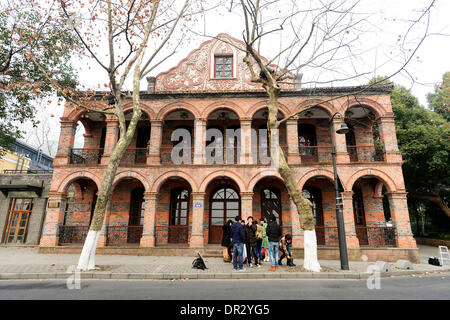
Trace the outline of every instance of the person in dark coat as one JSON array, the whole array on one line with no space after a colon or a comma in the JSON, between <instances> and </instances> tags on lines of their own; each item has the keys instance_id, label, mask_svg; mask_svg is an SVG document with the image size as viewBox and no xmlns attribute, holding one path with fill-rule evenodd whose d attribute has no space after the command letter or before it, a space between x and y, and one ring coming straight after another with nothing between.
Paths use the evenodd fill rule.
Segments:
<instances>
[{"instance_id":1,"label":"person in dark coat","mask_svg":"<svg viewBox=\"0 0 450 320\"><path fill-rule=\"evenodd\" d=\"M231 256L232 258L231 251L232 246L231 237L231 227L233 223L232 219L227 221L227 222L222 228L223 231L221 244L224 248L224 261L227 262L231 262ZM228 254L227 258L226 254Z\"/></svg>"},{"instance_id":2,"label":"person in dark coat","mask_svg":"<svg viewBox=\"0 0 450 320\"><path fill-rule=\"evenodd\" d=\"M235 270L238 270L238 260L239 262L239 271L245 271L245 268L243 268L243 248L245 240L245 236L244 229L240 221L240 217L236 215L236 221L231 227L231 232L230 232L232 240L233 248L233 266Z\"/></svg>"},{"instance_id":3,"label":"person in dark coat","mask_svg":"<svg viewBox=\"0 0 450 320\"><path fill-rule=\"evenodd\" d=\"M256 225L253 224L253 216L252 218L251 216L247 218L247 223L245 226L245 238L246 242L247 260L249 266L251 267L255 266L259 266L258 262L258 258L254 251L257 245L256 231L257 229ZM253 265L251 257L252 257L252 253L253 252L255 265Z\"/></svg>"},{"instance_id":4,"label":"person in dark coat","mask_svg":"<svg viewBox=\"0 0 450 320\"><path fill-rule=\"evenodd\" d=\"M270 266L269 271L274 271L278 269L279 243L282 234L281 229L277 222L276 221L276 217L273 215L271 215L266 231L268 237L269 243L269 253L271 264L271 268Z\"/></svg>"}]
</instances>

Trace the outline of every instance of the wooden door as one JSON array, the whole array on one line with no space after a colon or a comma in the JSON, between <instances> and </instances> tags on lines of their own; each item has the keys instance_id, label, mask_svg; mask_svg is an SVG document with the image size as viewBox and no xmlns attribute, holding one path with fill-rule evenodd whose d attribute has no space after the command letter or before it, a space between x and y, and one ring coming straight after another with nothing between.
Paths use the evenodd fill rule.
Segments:
<instances>
[{"instance_id":1,"label":"wooden door","mask_svg":"<svg viewBox=\"0 0 450 320\"><path fill-rule=\"evenodd\" d=\"M188 243L188 228L189 206L189 191L185 189L177 189L172 192L171 198L170 209L169 227L168 234L168 243Z\"/></svg>"},{"instance_id":2,"label":"wooden door","mask_svg":"<svg viewBox=\"0 0 450 320\"><path fill-rule=\"evenodd\" d=\"M6 236L6 243L25 243L26 239L26 234L29 218L31 214L33 202L31 198L13 198L10 203L9 218L8 228Z\"/></svg>"}]
</instances>

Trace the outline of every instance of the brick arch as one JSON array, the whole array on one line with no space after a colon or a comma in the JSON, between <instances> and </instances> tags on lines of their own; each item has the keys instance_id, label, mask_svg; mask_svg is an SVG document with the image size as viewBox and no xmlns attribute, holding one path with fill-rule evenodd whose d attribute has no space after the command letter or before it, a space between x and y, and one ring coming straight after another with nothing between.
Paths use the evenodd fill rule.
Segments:
<instances>
[{"instance_id":1,"label":"brick arch","mask_svg":"<svg viewBox=\"0 0 450 320\"><path fill-rule=\"evenodd\" d=\"M70 174L65 177L60 183L57 188L57 192L62 193L66 193L67 190L71 183L78 179L86 178L92 180L96 185L98 190L100 188L101 182L100 178L88 171L78 171Z\"/></svg>"},{"instance_id":2,"label":"brick arch","mask_svg":"<svg viewBox=\"0 0 450 320\"><path fill-rule=\"evenodd\" d=\"M247 110L246 117L252 119L256 112L260 111L261 109L266 108L267 104L267 101L262 101L257 103L252 106ZM291 112L290 111L284 104L278 103L278 110L283 116L284 117L288 116Z\"/></svg>"},{"instance_id":3,"label":"brick arch","mask_svg":"<svg viewBox=\"0 0 450 320\"><path fill-rule=\"evenodd\" d=\"M201 113L197 107L191 104L184 102L173 102L161 108L157 114L156 117L157 120L164 120L166 116L170 114L171 112L179 110L184 110L189 112L193 115L195 119L199 119L201 117Z\"/></svg>"},{"instance_id":4,"label":"brick arch","mask_svg":"<svg viewBox=\"0 0 450 320\"><path fill-rule=\"evenodd\" d=\"M64 117L66 120L75 122L75 123L79 121L81 117L84 113L88 112L88 110L82 108L76 107L74 109L70 111L68 115ZM91 106L99 110L101 110L105 108L107 104L103 103L97 102L95 103L90 103ZM105 116L107 116L106 113Z\"/></svg>"},{"instance_id":5,"label":"brick arch","mask_svg":"<svg viewBox=\"0 0 450 320\"><path fill-rule=\"evenodd\" d=\"M330 103L324 101L320 99L309 99L302 102L295 107L294 112L300 112L307 107L318 104L317 108L321 108L325 110L328 114L329 117L332 118L331 117L335 111L335 107Z\"/></svg>"},{"instance_id":6,"label":"brick arch","mask_svg":"<svg viewBox=\"0 0 450 320\"><path fill-rule=\"evenodd\" d=\"M215 111L221 109L227 109L236 113L239 119L245 118L245 113L241 107L234 103L229 101L222 101L220 102L216 102L207 106L203 111L201 117L201 118L206 119L208 119L209 115Z\"/></svg>"},{"instance_id":7,"label":"brick arch","mask_svg":"<svg viewBox=\"0 0 450 320\"><path fill-rule=\"evenodd\" d=\"M398 189L393 179L388 175L382 171L377 169L363 169L356 172L347 180L345 186L344 184L344 188L347 192L352 190L355 183L359 178L366 176L374 177L380 179L385 185L389 193L390 192L394 192Z\"/></svg>"},{"instance_id":8,"label":"brick arch","mask_svg":"<svg viewBox=\"0 0 450 320\"><path fill-rule=\"evenodd\" d=\"M258 182L265 178L270 177L278 178L283 184L284 186L284 182L279 173L277 170L273 169L274 170L263 170L255 175L251 178L248 184L247 189L249 192L253 192L254 188Z\"/></svg>"},{"instance_id":9,"label":"brick arch","mask_svg":"<svg viewBox=\"0 0 450 320\"><path fill-rule=\"evenodd\" d=\"M297 181L297 185L299 186L300 190L302 190L307 181L315 177L323 177L327 178L330 182L334 184L334 175L332 171L321 169L315 169L308 172L304 175ZM345 190L345 185L344 188Z\"/></svg>"},{"instance_id":10,"label":"brick arch","mask_svg":"<svg viewBox=\"0 0 450 320\"><path fill-rule=\"evenodd\" d=\"M148 116L150 120L152 120L156 119L156 115L152 108L143 102L141 102L141 111L146 113ZM125 113L129 111L132 111L133 107L133 102L125 102L123 106L123 112Z\"/></svg>"},{"instance_id":11,"label":"brick arch","mask_svg":"<svg viewBox=\"0 0 450 320\"><path fill-rule=\"evenodd\" d=\"M157 193L164 182L168 179L172 177L178 177L182 178L190 185L192 192L196 192L198 187L197 188L197 184L195 181L191 176L184 172L180 170L172 170L167 172L166 172L161 175L157 178L155 180L152 185L151 190L151 192L153 192Z\"/></svg>"},{"instance_id":12,"label":"brick arch","mask_svg":"<svg viewBox=\"0 0 450 320\"><path fill-rule=\"evenodd\" d=\"M350 108L355 106L362 105L369 108L369 109L375 113L376 118L378 118L384 115L388 112L386 110L381 104L374 100L369 98L361 97L362 98L355 99L355 98L345 101L340 107L342 114L346 114L344 113Z\"/></svg>"},{"instance_id":13,"label":"brick arch","mask_svg":"<svg viewBox=\"0 0 450 320\"><path fill-rule=\"evenodd\" d=\"M232 179L238 186L240 190L238 191L241 192L247 192L247 190L244 182L241 177L240 177L235 173L231 171L227 170L219 170L209 174L205 177L201 183L199 188L199 192L205 192L207 187L211 181L212 182L215 179L219 177L224 177Z\"/></svg>"},{"instance_id":14,"label":"brick arch","mask_svg":"<svg viewBox=\"0 0 450 320\"><path fill-rule=\"evenodd\" d=\"M145 189L145 191L149 191L150 189L150 184L146 177L143 175L137 172L130 170L124 170L124 171L117 173L114 179L111 190L114 191L115 188L119 182L125 178L127 178L131 177L141 182Z\"/></svg>"}]
</instances>

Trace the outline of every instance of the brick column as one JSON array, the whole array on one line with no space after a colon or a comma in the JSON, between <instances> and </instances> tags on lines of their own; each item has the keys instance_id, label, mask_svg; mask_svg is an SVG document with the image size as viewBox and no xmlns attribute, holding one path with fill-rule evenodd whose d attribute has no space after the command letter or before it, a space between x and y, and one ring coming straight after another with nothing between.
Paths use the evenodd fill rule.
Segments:
<instances>
[{"instance_id":1,"label":"brick column","mask_svg":"<svg viewBox=\"0 0 450 320\"><path fill-rule=\"evenodd\" d=\"M162 137L162 121L160 120L155 120L151 121L151 132L149 149L149 153L147 157L147 164L158 165L161 163L160 158L160 152Z\"/></svg>"},{"instance_id":2,"label":"brick column","mask_svg":"<svg viewBox=\"0 0 450 320\"><path fill-rule=\"evenodd\" d=\"M389 116L381 117L378 121L379 126L380 136L384 146L385 156L387 162L402 162L402 157L399 151L398 146L396 135L395 125L394 118L394 114Z\"/></svg>"},{"instance_id":3,"label":"brick column","mask_svg":"<svg viewBox=\"0 0 450 320\"><path fill-rule=\"evenodd\" d=\"M64 165L70 163L70 154L73 147L75 136L75 130L78 123L69 120L65 118L61 118L61 125L60 134L57 153L53 162L54 165Z\"/></svg>"},{"instance_id":4,"label":"brick column","mask_svg":"<svg viewBox=\"0 0 450 320\"><path fill-rule=\"evenodd\" d=\"M143 233L140 242L140 247L154 247L156 243L155 242L155 233L156 211L157 197L157 193L151 192L145 192L144 195L145 204L144 215L144 220Z\"/></svg>"},{"instance_id":5,"label":"brick column","mask_svg":"<svg viewBox=\"0 0 450 320\"><path fill-rule=\"evenodd\" d=\"M353 191L345 191L340 195L342 195L343 209L343 217L345 228L345 232L347 248L359 248L359 242L356 235L356 230L354 221L353 202Z\"/></svg>"},{"instance_id":6,"label":"brick column","mask_svg":"<svg viewBox=\"0 0 450 320\"><path fill-rule=\"evenodd\" d=\"M58 225L63 222L66 198L66 194L55 192L50 192L49 194L46 213L45 221L42 234L40 241L40 246L58 246Z\"/></svg>"},{"instance_id":7,"label":"brick column","mask_svg":"<svg viewBox=\"0 0 450 320\"><path fill-rule=\"evenodd\" d=\"M195 120L194 121L194 158L193 163L196 164L203 164L205 163L205 159L206 135L206 120L202 119L197 119Z\"/></svg>"},{"instance_id":8,"label":"brick column","mask_svg":"<svg viewBox=\"0 0 450 320\"><path fill-rule=\"evenodd\" d=\"M290 196L289 195L290 201L290 211L292 227L292 244L293 248L304 248L304 231L300 226L299 216L297 210L297 208L295 204L292 200Z\"/></svg>"},{"instance_id":9,"label":"brick column","mask_svg":"<svg viewBox=\"0 0 450 320\"><path fill-rule=\"evenodd\" d=\"M402 248L417 248L416 242L413 236L410 225L409 215L407 201L406 192L390 192L392 193L387 193L393 225L395 227L397 247Z\"/></svg>"},{"instance_id":10,"label":"brick column","mask_svg":"<svg viewBox=\"0 0 450 320\"><path fill-rule=\"evenodd\" d=\"M190 247L203 247L204 243L203 222L205 197L205 193L197 192L193 192L192 195L193 203L192 208L192 225L190 243Z\"/></svg>"},{"instance_id":11,"label":"brick column","mask_svg":"<svg viewBox=\"0 0 450 320\"><path fill-rule=\"evenodd\" d=\"M342 123L343 123L341 118L339 118L335 117L330 127L332 138L335 142L336 148L336 162L341 163L349 163L350 161L349 155L347 151L346 140L345 134L339 134L335 131L341 128Z\"/></svg>"},{"instance_id":12,"label":"brick column","mask_svg":"<svg viewBox=\"0 0 450 320\"><path fill-rule=\"evenodd\" d=\"M114 147L117 143L119 135L119 123L117 120L109 119L107 120L106 121L106 132L105 141L104 152L101 160L101 164L107 164L109 161L110 155Z\"/></svg>"},{"instance_id":13,"label":"brick column","mask_svg":"<svg viewBox=\"0 0 450 320\"><path fill-rule=\"evenodd\" d=\"M289 164L298 164L301 162L300 157L299 151L298 132L298 120L296 117L286 121L286 130L288 149L288 158L287 160Z\"/></svg>"},{"instance_id":14,"label":"brick column","mask_svg":"<svg viewBox=\"0 0 450 320\"><path fill-rule=\"evenodd\" d=\"M242 192L240 193L241 201L241 218L245 220L246 221L249 216L252 216L253 208L253 192Z\"/></svg>"},{"instance_id":15,"label":"brick column","mask_svg":"<svg viewBox=\"0 0 450 320\"><path fill-rule=\"evenodd\" d=\"M252 149L252 145L251 124L252 120L250 119L241 119L240 124L241 128L241 150L239 162L241 164L253 164Z\"/></svg>"}]
</instances>

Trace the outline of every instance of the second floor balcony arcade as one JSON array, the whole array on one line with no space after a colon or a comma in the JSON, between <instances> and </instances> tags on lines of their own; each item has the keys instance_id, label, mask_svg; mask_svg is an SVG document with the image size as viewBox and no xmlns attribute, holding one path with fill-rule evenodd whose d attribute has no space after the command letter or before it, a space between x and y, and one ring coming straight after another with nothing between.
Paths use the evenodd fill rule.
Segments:
<instances>
[{"instance_id":1,"label":"second floor balcony arcade","mask_svg":"<svg viewBox=\"0 0 450 320\"><path fill-rule=\"evenodd\" d=\"M120 166L137 166L160 165L166 166L185 165L269 165L270 148L268 148L267 127L267 109L263 100L247 109L237 104L242 101L232 102L214 103L206 108L194 107L192 102L179 102L153 110L143 106L142 115L132 140L120 162ZM290 165L304 165L331 164L332 138L336 141L337 163L386 162L400 162L401 158L398 149L392 112L378 110L368 103L369 99L365 99L366 105L357 101L343 106L329 103L320 104L315 99L309 103L317 105L309 109L306 101L301 102L299 106L291 109L280 104L278 121L298 110L306 109L281 124L279 128L279 143ZM80 112L74 117L63 117L61 123L61 135L55 165L97 166L106 164L119 137L119 122L112 116L90 111ZM344 121L351 131L344 135L336 134L334 129ZM330 124L333 113L338 111L345 115L344 120L336 116ZM128 121L131 117L131 110L124 113ZM80 129L85 131L81 138L79 133Z\"/></svg>"}]
</instances>

